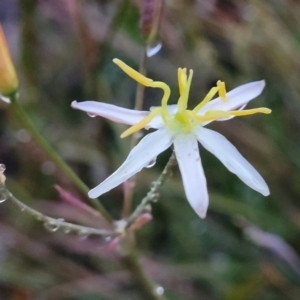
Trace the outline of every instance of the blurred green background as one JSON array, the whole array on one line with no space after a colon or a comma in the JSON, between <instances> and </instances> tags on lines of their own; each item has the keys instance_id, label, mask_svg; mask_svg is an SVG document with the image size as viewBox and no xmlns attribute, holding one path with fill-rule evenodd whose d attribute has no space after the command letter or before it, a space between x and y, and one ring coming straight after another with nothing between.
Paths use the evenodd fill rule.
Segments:
<instances>
[{"instance_id":1,"label":"blurred green background","mask_svg":"<svg viewBox=\"0 0 300 300\"><path fill-rule=\"evenodd\" d=\"M265 198L249 188L227 170L217 159L200 147L202 159L207 179L211 201L206 219L200 220L186 201L177 167L160 192L160 200L153 205L153 220L139 231L137 238L142 262L149 276L165 289L167 299L223 299L228 300L258 299L263 300L300 299L300 202L300 2L291 0L209 0L169 1L165 2L157 41L163 44L161 51L147 60L148 77L168 83L172 89L171 102L175 103L178 97L176 69L180 67L192 68L194 72L189 104L193 107L202 99L218 79L225 80L228 90L247 82L266 79L266 89L249 107L265 106L272 109L272 115L259 115L213 123L210 127L224 134L257 169L267 181L272 194ZM70 108L71 101L97 100L129 108L134 108L136 84L111 62L116 56L137 70L145 47L145 39L140 28L141 20L145 20L145 6L154 1L122 0L0 0L0 18L20 80L20 101L36 127L87 184L92 188L115 170L127 156L130 148L130 139L120 139L119 134L127 127L92 117ZM94 299L142 299L129 275L121 266L117 254L100 240L46 231L41 224L20 211L9 202L0 205L0 299L24 300L39 299L89 300ZM6 164L7 185L25 203L51 216L58 217L81 224L97 224L81 211L62 201L52 185L58 184L79 197L83 197L69 181L36 145L6 104L0 102L0 163ZM156 166L139 173L135 196L135 206L148 191L150 183L157 178L171 154L170 150L159 156ZM119 220L122 204L122 186L100 197L103 205ZM159 90L145 89L144 109L160 104L161 94Z\"/></svg>"}]
</instances>

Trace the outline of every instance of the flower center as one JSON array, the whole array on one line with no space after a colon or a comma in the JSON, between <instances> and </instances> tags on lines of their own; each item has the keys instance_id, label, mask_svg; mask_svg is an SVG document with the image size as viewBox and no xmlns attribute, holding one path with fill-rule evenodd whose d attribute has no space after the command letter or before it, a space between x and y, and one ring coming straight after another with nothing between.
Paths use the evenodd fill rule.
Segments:
<instances>
[{"instance_id":1,"label":"flower center","mask_svg":"<svg viewBox=\"0 0 300 300\"><path fill-rule=\"evenodd\" d=\"M127 65L119 59L114 59L113 62L117 64L124 72L139 83L147 87L160 88L165 92L161 101L161 106L153 109L149 114L149 115L136 124L132 126L122 133L121 137L126 137L144 128L152 121L155 116L160 115L166 125L173 131L187 133L191 131L193 127L203 123L219 119L228 118L234 116L243 116L258 113L270 114L271 110L267 108L261 108L238 111L222 111L214 110L208 111L203 115L198 114L201 109L218 93L221 100L226 102L229 101L227 98L225 83L219 80L214 88L213 87L201 102L192 110L187 109L188 98L193 74L193 70L189 70L189 74L187 77L187 68L178 68L178 83L180 96L177 105L178 109L174 116L170 114L167 103L171 93L170 88L166 83L153 80L144 76Z\"/></svg>"}]
</instances>

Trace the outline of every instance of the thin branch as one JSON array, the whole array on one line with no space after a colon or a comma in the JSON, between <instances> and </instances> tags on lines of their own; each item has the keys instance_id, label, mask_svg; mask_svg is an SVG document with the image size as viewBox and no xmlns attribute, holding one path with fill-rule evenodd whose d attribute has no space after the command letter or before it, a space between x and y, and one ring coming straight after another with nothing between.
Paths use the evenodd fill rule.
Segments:
<instances>
[{"instance_id":1,"label":"thin branch","mask_svg":"<svg viewBox=\"0 0 300 300\"><path fill-rule=\"evenodd\" d=\"M127 227L134 223L135 220L144 212L147 205L152 202L155 202L159 196L158 191L169 175L170 175L172 167L176 164L176 161L175 154L173 153L163 171L159 177L156 181L152 182L151 187L149 191L145 197L143 198L141 202L134 211L128 219L127 222Z\"/></svg>"},{"instance_id":2,"label":"thin branch","mask_svg":"<svg viewBox=\"0 0 300 300\"><path fill-rule=\"evenodd\" d=\"M135 279L143 295L143 299L152 300L166 300L165 296L163 294L163 288L154 284L149 278L145 272L145 271L138 258L138 256L134 247L133 249L131 249L130 253L122 258L122 261L124 265L131 273Z\"/></svg>"},{"instance_id":3,"label":"thin branch","mask_svg":"<svg viewBox=\"0 0 300 300\"><path fill-rule=\"evenodd\" d=\"M87 236L94 235L103 237L110 238L120 235L120 233L116 230L111 230L99 229L78 225L64 221L64 219L58 218L58 219L47 216L31 208L16 198L6 187L7 186L1 185L0 192L2 201L8 200L15 204L21 211L28 214L37 220L43 223L46 229L53 232L60 230L66 233L75 233L82 236Z\"/></svg>"}]
</instances>

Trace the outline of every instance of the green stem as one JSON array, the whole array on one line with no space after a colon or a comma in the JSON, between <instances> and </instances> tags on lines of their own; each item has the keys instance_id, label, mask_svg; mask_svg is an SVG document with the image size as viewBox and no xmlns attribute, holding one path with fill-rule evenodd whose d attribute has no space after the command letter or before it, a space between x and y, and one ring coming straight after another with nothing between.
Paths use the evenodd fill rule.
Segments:
<instances>
[{"instance_id":1,"label":"green stem","mask_svg":"<svg viewBox=\"0 0 300 300\"><path fill-rule=\"evenodd\" d=\"M160 291L159 287L154 284L149 278L145 272L144 269L139 260L135 245L135 241L134 234L131 236L129 235L123 238L128 241L125 241L127 250L124 254L121 260L126 269L130 271L136 282L142 295L143 295L143 299L150 300L167 300Z\"/></svg>"},{"instance_id":2,"label":"green stem","mask_svg":"<svg viewBox=\"0 0 300 300\"><path fill-rule=\"evenodd\" d=\"M174 153L173 153L170 158L163 171L160 175L156 181L152 182L151 187L151 188L147 194L141 201L141 202L136 208L129 218L128 217L126 228L130 227L135 221L145 210L146 206L150 203L155 201L158 197L159 196L158 191L170 174L173 166L176 164L176 158Z\"/></svg>"},{"instance_id":3,"label":"green stem","mask_svg":"<svg viewBox=\"0 0 300 300\"><path fill-rule=\"evenodd\" d=\"M50 217L39 212L33 209L22 202L18 199L7 189L5 185L0 184L0 193L1 197L10 201L18 207L22 212L27 214L31 216L35 219L39 221L44 223L45 228L53 232L58 230L62 231L66 233L73 233L86 236L92 236L90 235L112 238L119 235L119 233L113 230L101 229L79 225L67 222L62 219L58 219Z\"/></svg>"},{"instance_id":4,"label":"green stem","mask_svg":"<svg viewBox=\"0 0 300 300\"><path fill-rule=\"evenodd\" d=\"M138 285L140 290L144 296L143 300L144 299L151 300L164 300L166 299L162 294L159 287L154 284L148 277L139 261L135 243L135 233L127 231L127 235L120 240L119 247L119 252L122 256L122 261L124 265L131 273L135 279ZM129 228L135 221L144 211L147 205L153 201L158 198L158 191L167 178L170 174L172 168L176 162L175 154L173 153L170 158L163 171L157 180L153 182L150 190L132 214L127 221L126 228Z\"/></svg>"},{"instance_id":5,"label":"green stem","mask_svg":"<svg viewBox=\"0 0 300 300\"><path fill-rule=\"evenodd\" d=\"M34 126L29 119L26 113L16 100L16 96L15 95L11 97L11 105L13 113L16 115L22 124L30 133L33 139L43 150L49 157L65 174L77 187L78 189L86 195L90 189L88 187L61 158L43 136L36 130ZM101 214L109 223L112 219L110 215L102 205L97 199L89 199L92 204Z\"/></svg>"}]
</instances>

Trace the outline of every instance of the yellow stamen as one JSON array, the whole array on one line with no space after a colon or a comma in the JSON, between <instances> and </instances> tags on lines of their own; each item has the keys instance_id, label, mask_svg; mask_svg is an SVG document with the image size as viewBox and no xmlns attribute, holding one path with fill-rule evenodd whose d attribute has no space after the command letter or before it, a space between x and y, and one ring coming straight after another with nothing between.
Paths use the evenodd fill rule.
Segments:
<instances>
[{"instance_id":1,"label":"yellow stamen","mask_svg":"<svg viewBox=\"0 0 300 300\"><path fill-rule=\"evenodd\" d=\"M183 95L184 91L184 85L181 80L182 76L183 69L182 68L178 68L178 74L177 72L178 77L178 81L179 89L180 96Z\"/></svg>"},{"instance_id":2,"label":"yellow stamen","mask_svg":"<svg viewBox=\"0 0 300 300\"><path fill-rule=\"evenodd\" d=\"M185 73L185 86L183 92L182 92L180 97L178 101L178 109L179 111L183 111L186 110L187 106L188 99L190 88L191 83L193 75L193 70L190 70L188 78L187 78Z\"/></svg>"},{"instance_id":3,"label":"yellow stamen","mask_svg":"<svg viewBox=\"0 0 300 300\"><path fill-rule=\"evenodd\" d=\"M161 101L161 105L163 109L167 110L167 106L168 100L170 96L171 92L170 87L166 84L163 82L155 81L150 84L149 83L149 87L157 88L161 88L164 92L164 95Z\"/></svg>"},{"instance_id":4,"label":"yellow stamen","mask_svg":"<svg viewBox=\"0 0 300 300\"><path fill-rule=\"evenodd\" d=\"M154 81L153 80L149 78L146 77L130 67L126 64L120 60L115 58L114 60L113 58L113 62L119 66L126 74L135 80L139 83L145 86L149 86L150 83Z\"/></svg>"},{"instance_id":5,"label":"yellow stamen","mask_svg":"<svg viewBox=\"0 0 300 300\"><path fill-rule=\"evenodd\" d=\"M180 78L180 82L183 88L182 89L184 94L186 88L187 80L187 69L185 68L183 68L181 74Z\"/></svg>"},{"instance_id":6,"label":"yellow stamen","mask_svg":"<svg viewBox=\"0 0 300 300\"><path fill-rule=\"evenodd\" d=\"M149 115L136 124L132 126L125 131L121 134L121 138L127 137L128 136L144 128L147 124L151 122L154 117L158 114L161 113L161 107L158 107L151 111Z\"/></svg>"},{"instance_id":7,"label":"yellow stamen","mask_svg":"<svg viewBox=\"0 0 300 300\"><path fill-rule=\"evenodd\" d=\"M252 109L237 111L222 111L214 110L208 111L205 115L201 116L195 116L194 118L199 122L204 122L211 121L224 118L228 118L234 116L245 116L254 114L258 113L269 114L271 113L271 110L267 108L255 108L257 109Z\"/></svg>"},{"instance_id":8,"label":"yellow stamen","mask_svg":"<svg viewBox=\"0 0 300 300\"><path fill-rule=\"evenodd\" d=\"M233 116L243 116L250 115L258 113L269 114L271 113L271 109L262 107L262 108L251 109L236 111L229 111L228 113Z\"/></svg>"},{"instance_id":9,"label":"yellow stamen","mask_svg":"<svg viewBox=\"0 0 300 300\"><path fill-rule=\"evenodd\" d=\"M194 113L196 113L212 99L218 91L220 89L217 87L213 87L205 97L193 110Z\"/></svg>"},{"instance_id":10,"label":"yellow stamen","mask_svg":"<svg viewBox=\"0 0 300 300\"><path fill-rule=\"evenodd\" d=\"M121 137L123 138L136 132L144 128L159 114L166 126L177 132L187 133L191 131L194 126L216 120L224 119L236 116L244 116L259 113L270 114L271 110L265 107L246 110L223 111L221 110L209 110L203 115L198 115L200 109L201 109L218 93L222 101L228 101L226 93L226 88L225 83L219 80L214 88L213 87L200 103L192 110L187 110L187 105L190 88L193 75L193 70L190 70L187 77L187 68L179 68L177 73L180 96L177 105L178 110L175 115L170 115L168 108L168 102L171 92L170 88L166 83L150 79L139 73L118 59L112 60L126 73L132 78L138 82L148 87L163 89L164 94L161 101L161 106L154 109L149 113L149 115L136 124L132 126L122 133Z\"/></svg>"},{"instance_id":11,"label":"yellow stamen","mask_svg":"<svg viewBox=\"0 0 300 300\"><path fill-rule=\"evenodd\" d=\"M225 82L218 80L217 82L217 86L219 89L219 95L222 101L227 102L228 100L226 95L226 91Z\"/></svg>"},{"instance_id":12,"label":"yellow stamen","mask_svg":"<svg viewBox=\"0 0 300 300\"><path fill-rule=\"evenodd\" d=\"M162 101L161 107L162 105L162 117L165 123L167 123L167 121L169 114L167 107L168 100L170 96L171 91L169 86L163 82L155 81L151 79L146 77L130 67L126 64L120 60L115 58L113 61L116 64L128 75L139 83L148 87L157 88L161 88L164 92L164 94L161 103ZM180 69L180 73L186 73L186 69ZM127 130L123 133L124 135L126 131L126 135L132 134L131 133L127 134ZM128 130L135 126L135 125L131 127ZM146 124L150 122L151 120L146 123ZM150 115L145 118L148 118L151 114ZM132 133L134 132L135 132L135 128L134 130Z\"/></svg>"},{"instance_id":13,"label":"yellow stamen","mask_svg":"<svg viewBox=\"0 0 300 300\"><path fill-rule=\"evenodd\" d=\"M186 93L186 97L188 98L189 93L192 80L193 76L193 71L192 68L189 72L189 75L187 80Z\"/></svg>"}]
</instances>

